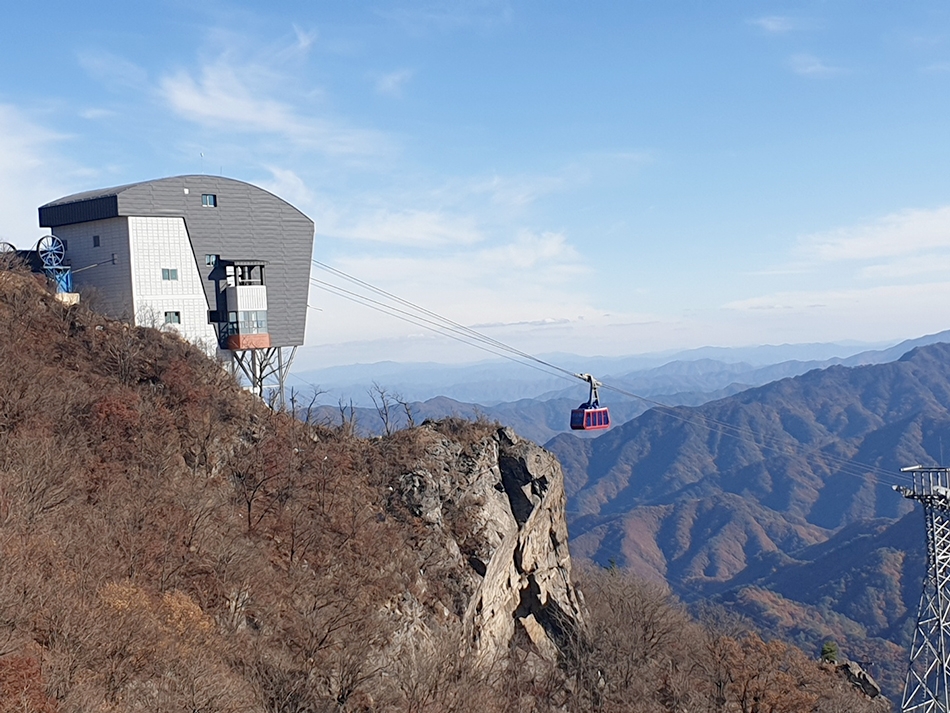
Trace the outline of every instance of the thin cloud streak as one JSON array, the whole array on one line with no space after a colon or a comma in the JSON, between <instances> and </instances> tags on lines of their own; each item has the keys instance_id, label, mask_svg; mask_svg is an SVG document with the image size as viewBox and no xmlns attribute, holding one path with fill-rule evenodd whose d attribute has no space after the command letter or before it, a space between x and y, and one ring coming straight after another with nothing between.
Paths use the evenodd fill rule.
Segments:
<instances>
[{"instance_id":1,"label":"thin cloud streak","mask_svg":"<svg viewBox=\"0 0 950 713\"><path fill-rule=\"evenodd\" d=\"M252 72L246 68L231 66L223 60L202 67L197 79L185 69L162 77L158 86L160 95L172 110L181 117L209 128L243 132L270 134L281 136L300 148L332 155L353 155L362 156L381 153L387 148L387 142L379 132L352 128L328 120L303 116L289 104L269 97L263 91L250 86L244 77Z\"/></svg>"},{"instance_id":2,"label":"thin cloud streak","mask_svg":"<svg viewBox=\"0 0 950 713\"><path fill-rule=\"evenodd\" d=\"M832 325L838 315L850 315L855 322L865 322L869 324L888 315L907 319L908 306L923 311L932 317L935 313L934 304L937 300L948 306L938 311L946 315L950 312L950 306L947 299L950 295L950 282L920 282L896 285L880 285L863 288L850 288L827 290L810 290L778 292L730 302L722 306L722 310L748 313L761 312L776 312L815 316L816 311L828 312L822 319Z\"/></svg>"},{"instance_id":3,"label":"thin cloud streak","mask_svg":"<svg viewBox=\"0 0 950 713\"><path fill-rule=\"evenodd\" d=\"M433 2L417 4L412 7L404 7L379 13L384 17L399 23L410 32L422 33L432 29L442 32L453 31L468 27L492 28L498 25L511 23L513 12L507 0L456 0L452 2Z\"/></svg>"},{"instance_id":4,"label":"thin cloud streak","mask_svg":"<svg viewBox=\"0 0 950 713\"><path fill-rule=\"evenodd\" d=\"M747 21L748 23L756 26L770 34L783 34L791 31L797 28L797 23L787 16L766 16L753 19Z\"/></svg>"},{"instance_id":5,"label":"thin cloud streak","mask_svg":"<svg viewBox=\"0 0 950 713\"><path fill-rule=\"evenodd\" d=\"M804 258L822 262L865 261L911 255L926 251L950 251L950 205L932 210L910 209L890 214L865 224L806 236L800 240L796 252Z\"/></svg>"},{"instance_id":6,"label":"thin cloud streak","mask_svg":"<svg viewBox=\"0 0 950 713\"><path fill-rule=\"evenodd\" d=\"M847 71L845 68L827 64L824 61L813 55L804 53L794 55L789 58L787 64L793 73L803 76L811 76L815 77L841 75Z\"/></svg>"},{"instance_id":7,"label":"thin cloud streak","mask_svg":"<svg viewBox=\"0 0 950 713\"><path fill-rule=\"evenodd\" d=\"M294 23L293 28L296 38L296 49L302 53L308 53L318 38L318 33L314 30L307 32Z\"/></svg>"},{"instance_id":8,"label":"thin cloud streak","mask_svg":"<svg viewBox=\"0 0 950 713\"><path fill-rule=\"evenodd\" d=\"M400 70L385 74L377 78L375 84L376 92L382 95L394 97L401 97L405 86L413 76L413 71L406 69Z\"/></svg>"},{"instance_id":9,"label":"thin cloud streak","mask_svg":"<svg viewBox=\"0 0 950 713\"><path fill-rule=\"evenodd\" d=\"M75 169L60 158L54 146L70 139L66 135L49 130L31 121L17 107L7 104L0 104L0 215L4 216L0 232L0 241L11 243L21 248L30 248L45 231L38 226L35 207L59 197L65 191L60 184L61 179L75 173Z\"/></svg>"},{"instance_id":10,"label":"thin cloud streak","mask_svg":"<svg viewBox=\"0 0 950 713\"><path fill-rule=\"evenodd\" d=\"M397 211L384 209L362 215L349 225L328 225L323 229L328 235L347 240L374 242L421 248L429 248L442 246L469 245L480 242L484 239L475 224L474 218L462 215L451 215L436 211L412 209Z\"/></svg>"},{"instance_id":11,"label":"thin cloud streak","mask_svg":"<svg viewBox=\"0 0 950 713\"><path fill-rule=\"evenodd\" d=\"M137 89L147 84L149 80L148 73L144 68L124 58L104 50L95 50L80 53L78 58L80 66L88 73L108 87L114 88Z\"/></svg>"}]
</instances>

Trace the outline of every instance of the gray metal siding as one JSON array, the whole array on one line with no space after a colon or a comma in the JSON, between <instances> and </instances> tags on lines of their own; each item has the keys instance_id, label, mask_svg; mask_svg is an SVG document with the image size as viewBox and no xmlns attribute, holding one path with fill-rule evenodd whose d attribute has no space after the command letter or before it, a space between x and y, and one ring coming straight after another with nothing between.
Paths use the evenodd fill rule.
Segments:
<instances>
[{"instance_id":1,"label":"gray metal siding","mask_svg":"<svg viewBox=\"0 0 950 713\"><path fill-rule=\"evenodd\" d=\"M66 257L75 272L73 276L74 290L85 293L84 300L89 300L94 308L114 318L132 321L134 312L128 221L124 216L93 222L88 222L59 226L55 234L67 242ZM94 247L92 235L100 235L100 247ZM115 264L110 261L114 254Z\"/></svg>"},{"instance_id":2,"label":"gray metal siding","mask_svg":"<svg viewBox=\"0 0 950 713\"><path fill-rule=\"evenodd\" d=\"M118 217L117 204L117 196L113 195L69 203L55 205L51 204L39 208L39 223L41 227L55 227Z\"/></svg>"}]
</instances>

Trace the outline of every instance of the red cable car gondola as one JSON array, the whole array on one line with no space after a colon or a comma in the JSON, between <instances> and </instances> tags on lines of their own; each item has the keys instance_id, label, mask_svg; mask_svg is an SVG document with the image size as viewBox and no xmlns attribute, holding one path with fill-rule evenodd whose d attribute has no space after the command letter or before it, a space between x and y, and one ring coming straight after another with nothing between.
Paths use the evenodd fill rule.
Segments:
<instances>
[{"instance_id":1,"label":"red cable car gondola","mask_svg":"<svg viewBox=\"0 0 950 713\"><path fill-rule=\"evenodd\" d=\"M597 388L600 384L589 374L576 374L577 377L589 382L590 386L589 400L571 411L570 425L572 430L603 430L609 428L609 413L607 407L600 407Z\"/></svg>"}]
</instances>

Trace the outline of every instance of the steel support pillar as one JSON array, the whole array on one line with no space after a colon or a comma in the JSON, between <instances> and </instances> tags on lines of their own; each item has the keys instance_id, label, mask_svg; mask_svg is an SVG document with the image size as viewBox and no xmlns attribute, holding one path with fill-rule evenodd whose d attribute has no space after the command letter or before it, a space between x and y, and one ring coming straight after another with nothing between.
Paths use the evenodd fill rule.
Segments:
<instances>
[{"instance_id":1,"label":"steel support pillar","mask_svg":"<svg viewBox=\"0 0 950 713\"><path fill-rule=\"evenodd\" d=\"M928 557L928 568L922 591L901 706L902 713L950 713L950 594L950 469L915 466L901 471L913 474L913 487L893 486L905 497L918 501L923 505L925 514Z\"/></svg>"},{"instance_id":2,"label":"steel support pillar","mask_svg":"<svg viewBox=\"0 0 950 713\"><path fill-rule=\"evenodd\" d=\"M286 380L296 352L297 346L291 347L274 347L263 349L231 350L230 372L247 389L278 410L285 409L285 400ZM269 393L275 389L276 393L271 398Z\"/></svg>"}]
</instances>

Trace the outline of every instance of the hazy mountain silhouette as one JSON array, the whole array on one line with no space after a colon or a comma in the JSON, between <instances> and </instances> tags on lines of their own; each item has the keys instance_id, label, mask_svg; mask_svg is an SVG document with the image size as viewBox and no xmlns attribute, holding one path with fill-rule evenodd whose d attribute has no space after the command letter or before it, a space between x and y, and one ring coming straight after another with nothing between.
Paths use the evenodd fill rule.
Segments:
<instances>
[{"instance_id":1,"label":"hazy mountain silhouette","mask_svg":"<svg viewBox=\"0 0 950 713\"><path fill-rule=\"evenodd\" d=\"M369 395L377 385L410 405L417 420L478 413L507 424L533 440L543 442L569 429L568 411L586 398L586 386L563 376L547 375L514 362L496 360L460 365L381 363L334 367L296 372L291 383L303 403L309 401L314 389L320 390L316 403L323 406L321 418L338 419L338 402L353 403L362 433L379 433L382 428ZM572 354L545 355L543 359L568 369L593 373L612 386L669 405L698 405L777 380L834 365L852 366L893 361L916 346L950 340L950 331L906 341L886 349L864 350L852 345L828 344L779 345L744 348L705 348L684 352L622 357L584 357ZM601 399L611 407L614 424L622 424L647 410L649 403L614 392L604 392Z\"/></svg>"}]
</instances>

